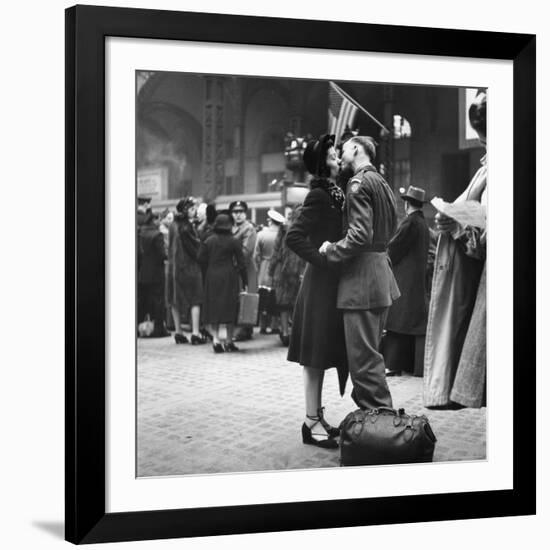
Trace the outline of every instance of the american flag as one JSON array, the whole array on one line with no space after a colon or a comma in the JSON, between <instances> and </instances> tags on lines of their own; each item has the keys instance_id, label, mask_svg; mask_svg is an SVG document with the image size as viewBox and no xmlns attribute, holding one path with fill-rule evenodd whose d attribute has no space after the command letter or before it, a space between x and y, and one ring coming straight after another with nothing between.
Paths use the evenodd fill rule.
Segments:
<instances>
[{"instance_id":1,"label":"american flag","mask_svg":"<svg viewBox=\"0 0 550 550\"><path fill-rule=\"evenodd\" d=\"M358 110L357 106L334 82L329 82L329 99L328 120L329 134L334 134L336 143L338 143L342 134L347 126L351 128Z\"/></svg>"}]
</instances>

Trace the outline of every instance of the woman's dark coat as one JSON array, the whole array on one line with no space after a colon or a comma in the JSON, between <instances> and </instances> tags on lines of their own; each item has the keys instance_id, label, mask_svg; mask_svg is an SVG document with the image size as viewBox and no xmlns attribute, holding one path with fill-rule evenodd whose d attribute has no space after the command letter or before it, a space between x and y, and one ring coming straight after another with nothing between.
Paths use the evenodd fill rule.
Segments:
<instances>
[{"instance_id":1,"label":"woman's dark coat","mask_svg":"<svg viewBox=\"0 0 550 550\"><path fill-rule=\"evenodd\" d=\"M430 237L429 229L421 211L414 211L403 220L394 236L388 244L388 252L392 262L393 270L401 295L393 304L389 311L385 329L393 332L410 335L424 335L426 331L428 308L426 286L426 275Z\"/></svg>"},{"instance_id":2,"label":"woman's dark coat","mask_svg":"<svg viewBox=\"0 0 550 550\"><path fill-rule=\"evenodd\" d=\"M337 268L330 266L325 256L321 255L318 250L324 241L337 242L342 236L342 212L326 189L326 180L313 180L309 191L295 221L289 229L285 242L288 247L308 263L298 295L293 315L293 321L287 360L299 363L304 366L322 369L334 367L338 369L340 392L343 395L348 372L342 312L336 309L336 304L339 276Z\"/></svg>"},{"instance_id":3,"label":"woman's dark coat","mask_svg":"<svg viewBox=\"0 0 550 550\"><path fill-rule=\"evenodd\" d=\"M203 304L203 288L201 271L198 261L198 252L200 244L200 240L194 225L184 216L177 216L170 227L169 236L167 298L170 305L175 306L181 314L186 315L190 307Z\"/></svg>"},{"instance_id":4,"label":"woman's dark coat","mask_svg":"<svg viewBox=\"0 0 550 550\"><path fill-rule=\"evenodd\" d=\"M208 237L201 247L199 254L199 260L205 271L205 298L202 312L204 322L208 324L216 324L235 323L237 319L240 287L247 285L247 271L242 250L241 243L229 233L223 233L217 232Z\"/></svg>"}]
</instances>

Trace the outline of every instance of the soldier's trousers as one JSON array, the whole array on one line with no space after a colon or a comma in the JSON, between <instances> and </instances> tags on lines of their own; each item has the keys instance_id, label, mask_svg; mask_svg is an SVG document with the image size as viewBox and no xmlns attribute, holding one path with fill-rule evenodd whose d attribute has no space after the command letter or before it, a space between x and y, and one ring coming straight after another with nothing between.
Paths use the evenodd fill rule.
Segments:
<instances>
[{"instance_id":1,"label":"soldier's trousers","mask_svg":"<svg viewBox=\"0 0 550 550\"><path fill-rule=\"evenodd\" d=\"M346 345L350 377L353 384L352 397L359 408L364 409L376 408L381 406L392 407L392 398L386 380L384 359L379 350L382 334L389 308L379 308L368 310L344 310L343 315Z\"/></svg>"}]
</instances>

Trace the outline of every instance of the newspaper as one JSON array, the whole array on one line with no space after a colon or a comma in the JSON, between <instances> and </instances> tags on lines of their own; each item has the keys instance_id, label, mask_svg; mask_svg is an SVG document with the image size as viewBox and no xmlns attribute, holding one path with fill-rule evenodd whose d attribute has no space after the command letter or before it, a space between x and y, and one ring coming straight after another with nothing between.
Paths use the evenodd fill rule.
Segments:
<instances>
[{"instance_id":1,"label":"newspaper","mask_svg":"<svg viewBox=\"0 0 550 550\"><path fill-rule=\"evenodd\" d=\"M430 203L440 212L454 219L463 226L472 226L484 229L486 228L486 207L477 201L469 200L456 203L449 203L438 197L434 197Z\"/></svg>"}]
</instances>

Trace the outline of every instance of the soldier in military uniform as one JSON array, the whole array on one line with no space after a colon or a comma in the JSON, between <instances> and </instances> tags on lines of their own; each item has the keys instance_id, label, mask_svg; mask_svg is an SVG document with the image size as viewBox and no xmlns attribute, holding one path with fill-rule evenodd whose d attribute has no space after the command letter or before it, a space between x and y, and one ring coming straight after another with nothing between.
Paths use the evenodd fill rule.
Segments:
<instances>
[{"instance_id":1,"label":"soldier in military uniform","mask_svg":"<svg viewBox=\"0 0 550 550\"><path fill-rule=\"evenodd\" d=\"M400 293L392 271L387 251L388 243L396 229L397 215L395 197L388 184L372 164L376 153L375 143L372 138L364 136L354 136L344 143L341 160L341 169L353 174L347 185L344 225L345 235L340 241L333 243L326 242L318 249L331 262L338 262L342 264L337 301L337 307L343 311L344 325L350 376L353 384L352 398L361 409L377 408L381 406L392 407L392 400L386 380L384 360L378 349L389 308Z\"/></svg>"}]
</instances>

